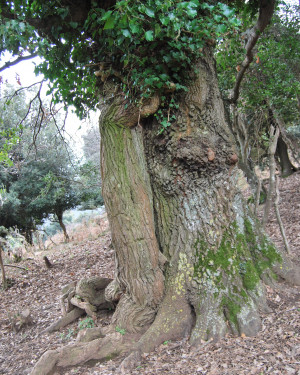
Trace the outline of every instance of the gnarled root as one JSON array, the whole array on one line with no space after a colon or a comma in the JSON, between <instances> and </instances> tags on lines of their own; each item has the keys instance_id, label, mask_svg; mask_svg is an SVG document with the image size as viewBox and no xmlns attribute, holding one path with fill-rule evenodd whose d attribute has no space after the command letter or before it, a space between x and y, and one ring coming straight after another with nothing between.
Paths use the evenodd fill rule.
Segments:
<instances>
[{"instance_id":1,"label":"gnarled root","mask_svg":"<svg viewBox=\"0 0 300 375\"><path fill-rule=\"evenodd\" d=\"M127 337L123 336L118 332L114 332L103 338L99 338L86 343L87 342L77 342L58 349L45 352L35 366L30 375L52 375L57 369L85 363L91 360L107 360L123 354L127 352L133 344L131 340Z\"/></svg>"},{"instance_id":2,"label":"gnarled root","mask_svg":"<svg viewBox=\"0 0 300 375\"><path fill-rule=\"evenodd\" d=\"M124 359L119 368L120 374L128 374L130 370L137 366L141 359L141 353L149 353L162 343L168 340L172 340L181 339L188 336L190 334L194 320L191 307L188 303L184 294L177 294L174 290L170 290L165 297L157 314L156 318L153 323L132 349L130 354Z\"/></svg>"},{"instance_id":3,"label":"gnarled root","mask_svg":"<svg viewBox=\"0 0 300 375\"><path fill-rule=\"evenodd\" d=\"M85 314L85 311L79 308L75 308L69 312L64 316L57 321L53 323L44 331L42 332L46 332L51 333L56 331L66 326L74 321L84 314Z\"/></svg>"},{"instance_id":4,"label":"gnarled root","mask_svg":"<svg viewBox=\"0 0 300 375\"><path fill-rule=\"evenodd\" d=\"M116 302L107 301L105 297L105 290L113 281L112 279L95 277L88 279L82 279L77 283L73 282L64 286L61 291L60 303L63 317L54 323L43 332L53 332L62 328L76 320L85 313L96 320L97 316L96 314L97 310L114 309ZM65 305L65 301L67 301L67 306Z\"/></svg>"}]
</instances>

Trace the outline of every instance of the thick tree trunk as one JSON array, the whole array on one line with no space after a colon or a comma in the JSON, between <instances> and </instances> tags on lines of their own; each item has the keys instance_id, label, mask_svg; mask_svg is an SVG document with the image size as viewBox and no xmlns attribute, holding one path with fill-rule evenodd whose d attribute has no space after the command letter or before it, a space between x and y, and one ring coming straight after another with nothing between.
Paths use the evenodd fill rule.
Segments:
<instances>
[{"instance_id":1,"label":"thick tree trunk","mask_svg":"<svg viewBox=\"0 0 300 375\"><path fill-rule=\"evenodd\" d=\"M274 249L257 251L258 246L262 248L269 246L264 238L259 239L255 233L256 229L255 221L249 216L237 187L237 156L232 146L231 134L225 120L224 111L216 79L214 62L212 57L208 52L197 66L198 73L193 82L176 115L177 123L168 134L158 135L159 125L149 121L145 134L146 152L154 195L154 203L157 234L161 250L168 260L166 292L166 298L173 300L176 307L181 304L188 305L195 316L191 337L192 342L221 337L228 331L229 326L234 333L253 335L260 329L258 306L266 308L260 277L263 271L256 263L262 261L269 263L279 258Z\"/></svg>"},{"instance_id":2,"label":"thick tree trunk","mask_svg":"<svg viewBox=\"0 0 300 375\"><path fill-rule=\"evenodd\" d=\"M258 228L256 220L250 216L237 187L238 170L237 166L238 158L233 146L233 139L225 119L224 108L218 88L214 60L211 52L207 50L196 66L197 74L191 77L189 90L180 102L176 115L176 123L161 134L160 125L151 115L143 123L143 129L139 126L132 127L132 115L117 106L118 100L103 112L100 123L102 146L102 168L103 196L106 203L117 261L116 278L123 293L112 323L130 331L140 331L155 319L154 323L140 340L137 350L150 350L162 341L191 333L192 342L224 336L228 330L237 334L255 335L261 326L258 309L267 309L261 279L266 278L273 263L280 261L281 257Z\"/></svg>"},{"instance_id":3,"label":"thick tree trunk","mask_svg":"<svg viewBox=\"0 0 300 375\"><path fill-rule=\"evenodd\" d=\"M259 230L259 226L246 207L237 186L238 171L237 166L238 159L225 118L223 105L218 88L213 55L209 50L203 56L195 67L197 72L191 77L189 90L179 103L179 107L176 111L176 123L162 133L159 124L151 114L156 112L159 102L155 97L138 110L126 102L122 95L113 94L103 110L100 118L102 190L110 224L113 245L116 252L116 269L115 280L106 289L105 296L108 301L119 301L106 337L92 341L85 346L81 342L54 352L46 352L34 368L33 375L48 375L56 367L73 365L95 358L100 360L127 351L131 352L123 362L120 369L121 373L128 374L143 352L148 352L164 341L189 336L192 343L197 344L202 340L217 339L229 332L237 334L255 335L261 326L259 311L267 308L262 280L270 277L272 264L280 262L282 257ZM277 269L281 276L293 281L298 277L291 271L288 263L284 261ZM128 345L117 341L121 337L133 341ZM121 329L127 333L123 336L112 331ZM140 333L140 338L136 339L135 332Z\"/></svg>"},{"instance_id":4,"label":"thick tree trunk","mask_svg":"<svg viewBox=\"0 0 300 375\"><path fill-rule=\"evenodd\" d=\"M132 129L116 119L116 108L113 104L102 116L101 127L101 157L102 181L103 187L102 192L106 205L112 237L112 242L116 251L116 261L117 265L115 277L119 285L117 290L123 292L112 323L128 332L145 330L153 320L164 291L164 278L162 270L164 262L163 257L160 253L156 237L153 212L153 202L149 176L146 165L141 128L137 127Z\"/></svg>"}]
</instances>

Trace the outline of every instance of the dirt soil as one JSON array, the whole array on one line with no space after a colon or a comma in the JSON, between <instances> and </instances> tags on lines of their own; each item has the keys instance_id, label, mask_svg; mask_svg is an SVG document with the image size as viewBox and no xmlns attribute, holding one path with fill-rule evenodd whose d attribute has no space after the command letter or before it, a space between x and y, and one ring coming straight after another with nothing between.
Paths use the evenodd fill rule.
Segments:
<instances>
[{"instance_id":1,"label":"dirt soil","mask_svg":"<svg viewBox=\"0 0 300 375\"><path fill-rule=\"evenodd\" d=\"M51 250L37 254L31 259L24 260L16 265L28 268L28 272L15 268L5 268L12 285L7 291L0 290L0 375L24 375L29 374L34 364L46 350L57 348L75 340L79 328L76 322L56 333L42 333L50 324L61 316L59 300L60 288L67 283L89 276L98 276L113 277L113 251L110 247L110 233L102 222L103 234L94 240L85 240L79 243L73 242L55 247ZM267 287L269 305L272 310L269 314L262 314L263 324L261 332L255 337L233 337L229 335L217 343L209 342L196 349L189 346L188 342L167 342L158 347L156 351L143 356L143 362L130 374L160 374L247 375L253 374L262 375L269 374L292 375L300 374L300 300L299 288L281 282L277 290ZM280 181L280 189L281 195L280 210L291 248L293 260L299 263L300 247L300 174L298 173ZM106 375L115 374L121 358L103 363L98 363L93 367L82 366L63 370L55 375L64 375L78 374L85 375ZM23 312L29 308L33 323L24 327L18 332L13 332L11 323L16 312ZM278 246L283 248L280 231L273 212L267 230L271 238ZM47 270L42 256L47 255L54 267ZM109 316L101 318L98 323L104 325L109 323Z\"/></svg>"}]
</instances>

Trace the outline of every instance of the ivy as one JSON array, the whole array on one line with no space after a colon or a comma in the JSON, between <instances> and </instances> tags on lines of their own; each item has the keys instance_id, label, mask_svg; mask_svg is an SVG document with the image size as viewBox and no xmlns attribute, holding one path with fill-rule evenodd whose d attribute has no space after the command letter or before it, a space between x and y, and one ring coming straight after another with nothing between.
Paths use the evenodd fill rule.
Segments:
<instances>
[{"instance_id":1,"label":"ivy","mask_svg":"<svg viewBox=\"0 0 300 375\"><path fill-rule=\"evenodd\" d=\"M188 73L207 42L212 43L221 39L224 35L233 32L240 24L235 15L235 9L222 2L192 0L188 1L170 0L165 1L155 0L138 1L132 0L116 1L115 5L108 9L101 8L101 3L97 1L91 2L87 18L82 22L74 21L70 7L53 1L43 2L41 0L27 1L16 0L10 9L16 20L1 19L0 32L5 38L1 50L8 50L18 55L22 49L31 48L47 59L37 67L36 72L42 73L54 83L51 90L55 95L56 101L62 100L77 107L79 115L84 113L84 107L94 107L97 101L95 93L95 78L93 73L97 68L97 63L105 63L106 67L118 73L114 81L123 87L123 91L130 101L140 103L142 98L151 96L154 92L164 96L168 90L173 95L186 89L189 78ZM41 19L49 17L54 20L46 32L47 44L26 21L27 17L33 19ZM92 51L92 46L97 47ZM121 83L118 77L122 77Z\"/></svg>"}]
</instances>

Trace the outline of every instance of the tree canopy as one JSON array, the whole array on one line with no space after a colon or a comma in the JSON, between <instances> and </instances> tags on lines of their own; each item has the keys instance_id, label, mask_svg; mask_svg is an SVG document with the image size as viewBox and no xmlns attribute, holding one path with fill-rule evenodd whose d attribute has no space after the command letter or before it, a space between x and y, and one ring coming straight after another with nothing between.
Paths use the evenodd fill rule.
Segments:
<instances>
[{"instance_id":1,"label":"tree canopy","mask_svg":"<svg viewBox=\"0 0 300 375\"><path fill-rule=\"evenodd\" d=\"M173 93L185 90L187 81L191 78L188 74L195 60L200 54L206 42L214 44L224 36L229 37L241 24L236 15L235 6L241 14L255 14L260 5L256 0L245 2L239 0L232 2L201 1L197 0L185 1L173 1L148 0L144 3L131 0L113 1L89 1L83 3L79 1L44 2L36 1L2 1L0 9L1 13L1 23L0 32L2 39L1 52L8 51L15 55L16 59L3 65L0 70L22 59L37 55L44 57L45 61L36 67L36 71L44 74L53 84L51 91L56 99L75 105L79 114L83 115L86 108L94 108L98 101L95 92L96 79L94 73L101 78L104 83L109 76L122 88L123 95L136 103L158 92L162 98L162 107L164 107L165 93ZM261 12L272 13L273 2L262 1ZM103 85L100 89L102 93L109 89ZM163 124L169 125L170 119Z\"/></svg>"}]
</instances>

